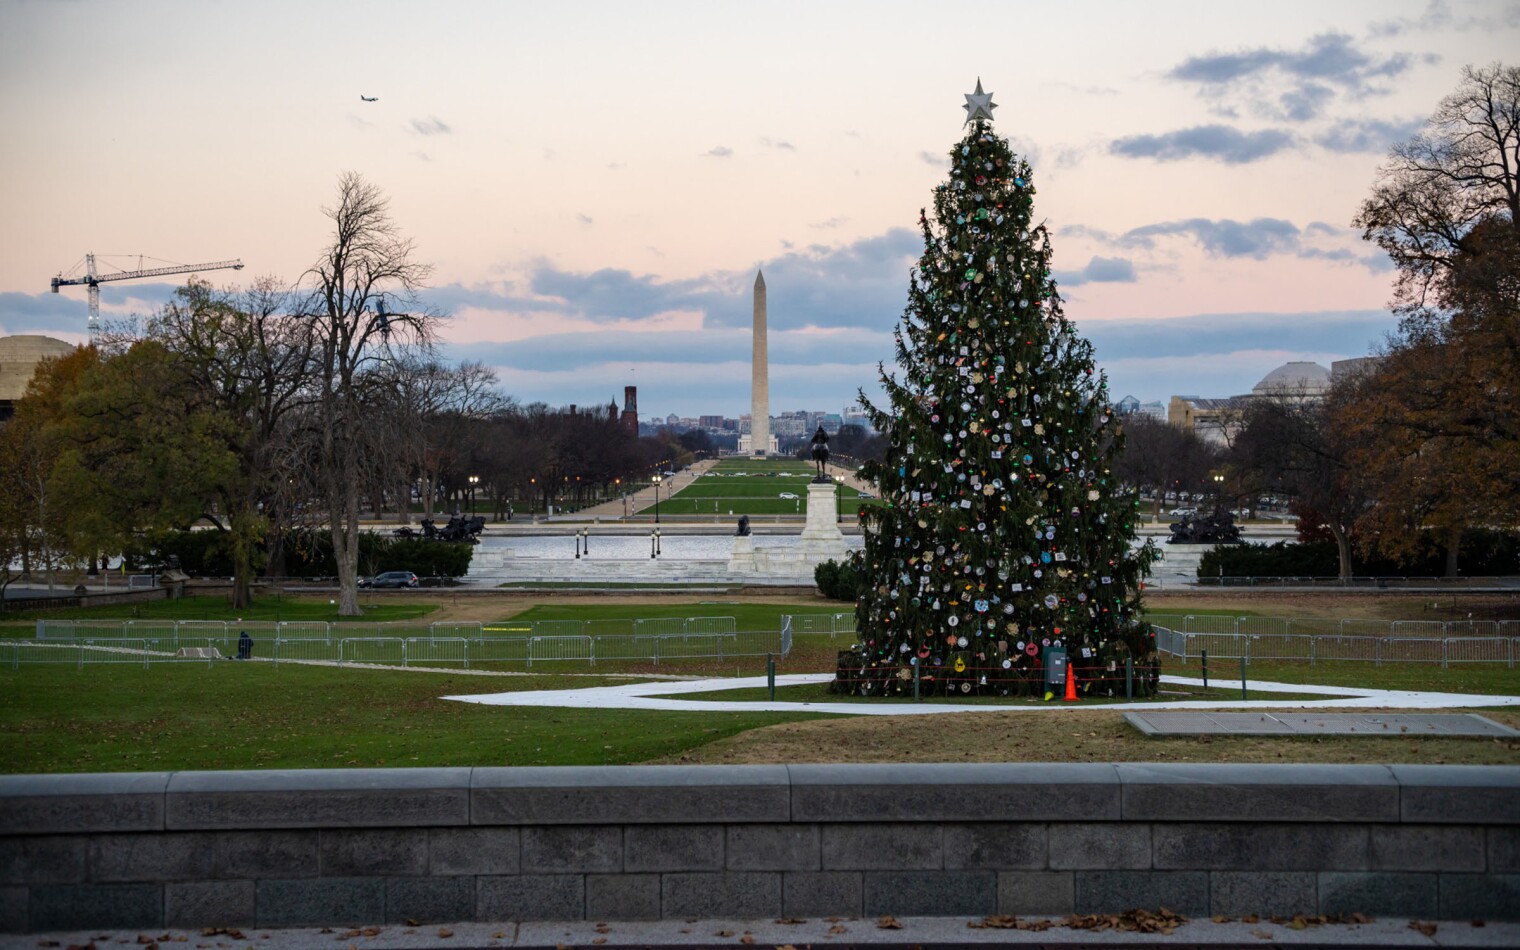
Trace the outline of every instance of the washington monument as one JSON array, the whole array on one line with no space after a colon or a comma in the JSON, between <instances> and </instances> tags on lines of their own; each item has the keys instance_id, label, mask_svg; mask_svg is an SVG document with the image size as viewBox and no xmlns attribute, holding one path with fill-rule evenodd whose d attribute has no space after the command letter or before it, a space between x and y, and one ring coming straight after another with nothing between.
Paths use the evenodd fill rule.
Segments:
<instances>
[{"instance_id":1,"label":"washington monument","mask_svg":"<svg viewBox=\"0 0 1520 950\"><path fill-rule=\"evenodd\" d=\"M751 453L755 456L765 456L771 445L768 409L767 295L763 272L757 270L757 276L754 286L753 321L752 387L751 437L750 441Z\"/></svg>"}]
</instances>

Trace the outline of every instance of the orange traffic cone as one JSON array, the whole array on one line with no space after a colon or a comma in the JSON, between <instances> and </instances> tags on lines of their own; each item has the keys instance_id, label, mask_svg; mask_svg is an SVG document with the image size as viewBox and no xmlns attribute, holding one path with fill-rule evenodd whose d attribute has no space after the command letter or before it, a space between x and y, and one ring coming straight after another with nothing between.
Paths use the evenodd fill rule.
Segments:
<instances>
[{"instance_id":1,"label":"orange traffic cone","mask_svg":"<svg viewBox=\"0 0 1520 950\"><path fill-rule=\"evenodd\" d=\"M1076 675L1072 666L1068 663L1067 668L1067 677L1064 701L1071 702L1079 701L1076 692Z\"/></svg>"}]
</instances>

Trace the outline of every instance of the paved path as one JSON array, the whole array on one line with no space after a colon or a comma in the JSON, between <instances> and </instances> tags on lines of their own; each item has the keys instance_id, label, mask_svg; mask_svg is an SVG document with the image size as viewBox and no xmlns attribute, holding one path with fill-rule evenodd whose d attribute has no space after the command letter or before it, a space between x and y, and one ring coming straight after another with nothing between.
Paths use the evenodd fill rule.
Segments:
<instances>
[{"instance_id":1,"label":"paved path","mask_svg":"<svg viewBox=\"0 0 1520 950\"><path fill-rule=\"evenodd\" d=\"M1034 706L1012 706L942 702L824 702L712 701L664 698L672 696L735 689L765 688L767 682L764 676L671 683L644 683L594 688L448 696L443 698L489 705L706 712L769 711L825 713L847 715L933 715L970 712L1048 712L1059 709L1081 708L1110 710L1348 708L1433 709L1506 706L1520 706L1520 696L1504 696L1365 689L1249 681L1248 690L1258 699L1219 701L1148 701L1132 703L1074 704L1055 702ZM775 684L780 687L831 682L833 673L777 675ZM1311 694L1333 697L1320 700L1274 700L1260 695L1274 693ZM1162 675L1161 683L1202 687L1203 680ZM1214 678L1210 682L1219 689L1239 689L1240 682Z\"/></svg>"}]
</instances>

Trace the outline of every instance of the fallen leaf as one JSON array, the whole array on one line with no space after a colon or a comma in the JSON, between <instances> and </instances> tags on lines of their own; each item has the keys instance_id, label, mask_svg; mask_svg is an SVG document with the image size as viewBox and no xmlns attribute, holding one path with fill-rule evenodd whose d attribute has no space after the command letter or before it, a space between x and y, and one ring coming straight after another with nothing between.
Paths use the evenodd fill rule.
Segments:
<instances>
[{"instance_id":1,"label":"fallen leaf","mask_svg":"<svg viewBox=\"0 0 1520 950\"><path fill-rule=\"evenodd\" d=\"M444 927L440 927L437 932L437 936L441 938L449 938L453 936L453 932L451 929Z\"/></svg>"},{"instance_id":2,"label":"fallen leaf","mask_svg":"<svg viewBox=\"0 0 1520 950\"><path fill-rule=\"evenodd\" d=\"M879 917L876 923L879 929L891 930L902 929L903 925L890 915Z\"/></svg>"},{"instance_id":3,"label":"fallen leaf","mask_svg":"<svg viewBox=\"0 0 1520 950\"><path fill-rule=\"evenodd\" d=\"M1408 925L1408 929L1416 930L1428 937L1433 936L1437 931L1437 924L1433 923L1423 923L1417 920L1411 920Z\"/></svg>"},{"instance_id":4,"label":"fallen leaf","mask_svg":"<svg viewBox=\"0 0 1520 950\"><path fill-rule=\"evenodd\" d=\"M750 935L745 935L740 937L740 943L747 945L751 945L755 943L755 938Z\"/></svg>"},{"instance_id":5,"label":"fallen leaf","mask_svg":"<svg viewBox=\"0 0 1520 950\"><path fill-rule=\"evenodd\" d=\"M607 941L605 937L597 937L592 940L593 945L598 945L605 944Z\"/></svg>"},{"instance_id":6,"label":"fallen leaf","mask_svg":"<svg viewBox=\"0 0 1520 950\"><path fill-rule=\"evenodd\" d=\"M778 924L790 925L803 924L809 922L805 919L790 917L785 917L774 920L774 922Z\"/></svg>"},{"instance_id":7,"label":"fallen leaf","mask_svg":"<svg viewBox=\"0 0 1520 950\"><path fill-rule=\"evenodd\" d=\"M1253 935L1262 940L1271 940L1275 938L1271 933L1259 930L1252 930Z\"/></svg>"},{"instance_id":8,"label":"fallen leaf","mask_svg":"<svg viewBox=\"0 0 1520 950\"><path fill-rule=\"evenodd\" d=\"M730 931L723 931L722 930L715 932L714 936L723 937L730 937L734 936L734 932Z\"/></svg>"},{"instance_id":9,"label":"fallen leaf","mask_svg":"<svg viewBox=\"0 0 1520 950\"><path fill-rule=\"evenodd\" d=\"M847 932L847 929L841 925L835 924L828 929L827 933L833 935L842 934Z\"/></svg>"},{"instance_id":10,"label":"fallen leaf","mask_svg":"<svg viewBox=\"0 0 1520 950\"><path fill-rule=\"evenodd\" d=\"M409 927L416 927L420 925L418 920L411 918L405 919L405 925Z\"/></svg>"},{"instance_id":11,"label":"fallen leaf","mask_svg":"<svg viewBox=\"0 0 1520 950\"><path fill-rule=\"evenodd\" d=\"M1229 917L1230 916L1220 914L1212 917L1212 921L1215 923L1228 923L1233 922L1233 918Z\"/></svg>"}]
</instances>

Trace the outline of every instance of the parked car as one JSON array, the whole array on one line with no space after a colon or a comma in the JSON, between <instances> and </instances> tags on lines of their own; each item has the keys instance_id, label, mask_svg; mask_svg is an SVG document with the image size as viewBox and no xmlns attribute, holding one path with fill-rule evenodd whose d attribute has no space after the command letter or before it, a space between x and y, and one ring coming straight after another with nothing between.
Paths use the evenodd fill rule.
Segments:
<instances>
[{"instance_id":1,"label":"parked car","mask_svg":"<svg viewBox=\"0 0 1520 950\"><path fill-rule=\"evenodd\" d=\"M859 499L863 499L867 500L876 498L873 494L868 492L857 492L857 496Z\"/></svg>"},{"instance_id":2,"label":"parked car","mask_svg":"<svg viewBox=\"0 0 1520 950\"><path fill-rule=\"evenodd\" d=\"M794 500L800 498L797 494L789 492L781 492L778 498L789 500Z\"/></svg>"},{"instance_id":3,"label":"parked car","mask_svg":"<svg viewBox=\"0 0 1520 950\"><path fill-rule=\"evenodd\" d=\"M392 571L378 574L371 578L361 578L358 583L361 588L415 588L419 586L419 580L416 574L409 571Z\"/></svg>"},{"instance_id":4,"label":"parked car","mask_svg":"<svg viewBox=\"0 0 1520 950\"><path fill-rule=\"evenodd\" d=\"M1169 511L1169 515L1178 517L1196 515L1198 510L1194 507L1177 507Z\"/></svg>"}]
</instances>

